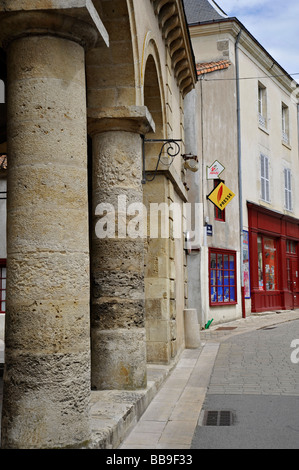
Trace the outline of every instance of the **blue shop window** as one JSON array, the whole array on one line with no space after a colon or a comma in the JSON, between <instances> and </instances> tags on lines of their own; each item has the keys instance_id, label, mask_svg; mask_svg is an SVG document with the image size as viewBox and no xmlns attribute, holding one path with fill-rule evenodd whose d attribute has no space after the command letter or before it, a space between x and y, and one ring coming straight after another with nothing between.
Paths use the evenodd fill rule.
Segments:
<instances>
[{"instance_id":1,"label":"blue shop window","mask_svg":"<svg viewBox=\"0 0 299 470\"><path fill-rule=\"evenodd\" d=\"M223 302L223 289L222 287L218 287L218 302Z\"/></svg>"},{"instance_id":2,"label":"blue shop window","mask_svg":"<svg viewBox=\"0 0 299 470\"><path fill-rule=\"evenodd\" d=\"M230 301L234 301L236 300L235 297L235 287L230 287Z\"/></svg>"},{"instance_id":3,"label":"blue shop window","mask_svg":"<svg viewBox=\"0 0 299 470\"><path fill-rule=\"evenodd\" d=\"M235 252L210 248L209 252L210 256L210 304L213 305L235 304L237 302L236 293L236 256Z\"/></svg>"},{"instance_id":4,"label":"blue shop window","mask_svg":"<svg viewBox=\"0 0 299 470\"><path fill-rule=\"evenodd\" d=\"M217 302L216 287L211 287L211 302Z\"/></svg>"}]
</instances>

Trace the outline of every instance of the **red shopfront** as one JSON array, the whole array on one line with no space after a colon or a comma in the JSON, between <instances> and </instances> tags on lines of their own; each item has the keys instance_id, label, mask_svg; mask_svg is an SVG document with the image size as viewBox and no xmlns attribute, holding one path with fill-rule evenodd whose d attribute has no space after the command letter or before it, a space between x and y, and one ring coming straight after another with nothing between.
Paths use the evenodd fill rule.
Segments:
<instances>
[{"instance_id":1,"label":"red shopfront","mask_svg":"<svg viewBox=\"0 0 299 470\"><path fill-rule=\"evenodd\" d=\"M258 312L299 308L299 220L277 212L271 211L263 207L247 202L248 212L249 233L250 265L251 305L252 312Z\"/></svg>"}]
</instances>

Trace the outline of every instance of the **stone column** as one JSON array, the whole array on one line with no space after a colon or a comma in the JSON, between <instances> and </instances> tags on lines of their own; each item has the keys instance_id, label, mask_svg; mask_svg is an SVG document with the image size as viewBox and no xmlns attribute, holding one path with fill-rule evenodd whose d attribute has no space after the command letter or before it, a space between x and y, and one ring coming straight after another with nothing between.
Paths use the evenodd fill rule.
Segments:
<instances>
[{"instance_id":1,"label":"stone column","mask_svg":"<svg viewBox=\"0 0 299 470\"><path fill-rule=\"evenodd\" d=\"M88 199L87 194L87 142L85 68L84 45L95 40L96 34L92 27L75 19L53 14L23 13L0 19L0 36L7 49L8 79L8 150L9 160L8 185L7 312L6 316L4 389L2 427L2 448L42 448L85 447L89 441L90 359ZM4 30L9 41L3 41Z\"/></svg>"},{"instance_id":2,"label":"stone column","mask_svg":"<svg viewBox=\"0 0 299 470\"><path fill-rule=\"evenodd\" d=\"M93 180L92 184L93 204L93 220L91 262L92 305L91 324L91 337L92 351L91 356L92 378L92 389L138 389L146 386L146 356L144 314L144 239L140 236L136 238L130 237L127 231L129 220L126 210L132 203L142 204L142 143L140 135L149 130L151 118L145 107L113 108L101 113L90 111L89 132L92 136L93 158ZM110 235L105 238L99 237L98 224L104 214L102 203L111 204ZM115 227L115 237L113 233Z\"/></svg>"}]
</instances>

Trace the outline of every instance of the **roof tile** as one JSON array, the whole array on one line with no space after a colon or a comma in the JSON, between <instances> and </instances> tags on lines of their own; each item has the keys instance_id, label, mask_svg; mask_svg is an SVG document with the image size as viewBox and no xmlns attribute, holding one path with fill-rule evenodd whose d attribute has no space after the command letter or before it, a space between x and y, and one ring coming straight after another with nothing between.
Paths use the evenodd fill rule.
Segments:
<instances>
[{"instance_id":1,"label":"roof tile","mask_svg":"<svg viewBox=\"0 0 299 470\"><path fill-rule=\"evenodd\" d=\"M199 63L197 65L197 72L198 76L201 75L219 70L226 69L232 64L229 60L222 60L215 62L216 61L211 62Z\"/></svg>"}]
</instances>

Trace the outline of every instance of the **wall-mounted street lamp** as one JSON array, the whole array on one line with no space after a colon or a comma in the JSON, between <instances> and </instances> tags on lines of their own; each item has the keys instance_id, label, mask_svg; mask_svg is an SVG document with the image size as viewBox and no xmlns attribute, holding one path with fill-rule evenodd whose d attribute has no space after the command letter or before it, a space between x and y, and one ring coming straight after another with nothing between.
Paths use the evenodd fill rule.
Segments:
<instances>
[{"instance_id":1,"label":"wall-mounted street lamp","mask_svg":"<svg viewBox=\"0 0 299 470\"><path fill-rule=\"evenodd\" d=\"M182 156L185 162L184 164L184 168L189 170L193 172L197 172L199 168L198 160L197 156L196 156L192 154L184 154Z\"/></svg>"},{"instance_id":2,"label":"wall-mounted street lamp","mask_svg":"<svg viewBox=\"0 0 299 470\"><path fill-rule=\"evenodd\" d=\"M175 157L179 154L181 150L179 142L182 142L182 139L146 139L143 135L142 137L142 184L146 184L146 182L153 181L157 175L158 169L160 163L169 168L172 164ZM162 144L157 160L156 166L154 171L149 173L153 173L153 175L149 177L145 169L145 162L146 158L145 153L145 143L160 143ZM181 155L185 161L184 167L192 171L197 171L198 169L197 157L193 155L190 154L186 155ZM168 154L166 155L172 159L166 163L161 160L162 155L164 150ZM194 160L194 164L190 163ZM196 164L197 168L195 170Z\"/></svg>"}]
</instances>

